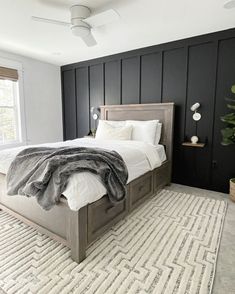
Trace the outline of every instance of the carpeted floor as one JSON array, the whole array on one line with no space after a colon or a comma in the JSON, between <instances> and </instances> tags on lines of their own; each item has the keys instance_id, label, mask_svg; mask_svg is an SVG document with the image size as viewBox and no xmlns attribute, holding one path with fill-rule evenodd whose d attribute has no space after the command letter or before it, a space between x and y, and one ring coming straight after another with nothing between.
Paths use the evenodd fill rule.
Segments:
<instances>
[{"instance_id":1,"label":"carpeted floor","mask_svg":"<svg viewBox=\"0 0 235 294\"><path fill-rule=\"evenodd\" d=\"M69 250L4 213L0 211L0 286L7 293L59 293L63 294L68 293L120 293L163 293L167 294L174 293L190 294L195 293L205 294L210 292L212 287L216 261L226 208L226 202L222 198L218 200L213 197L203 197L205 193L197 191L192 194L185 193L183 186L172 185L168 190L164 190L156 196L152 198L113 228L92 246L88 250L86 260L78 265L69 258Z\"/></svg>"},{"instance_id":2,"label":"carpeted floor","mask_svg":"<svg viewBox=\"0 0 235 294\"><path fill-rule=\"evenodd\" d=\"M229 200L228 194L221 193L197 188L180 185L176 184L172 184L172 185L166 188L166 189L178 192L185 193L189 193L197 196L220 200L224 199L227 203L227 211L225 219L219 251L215 277L212 294L235 294L235 203Z\"/></svg>"}]
</instances>

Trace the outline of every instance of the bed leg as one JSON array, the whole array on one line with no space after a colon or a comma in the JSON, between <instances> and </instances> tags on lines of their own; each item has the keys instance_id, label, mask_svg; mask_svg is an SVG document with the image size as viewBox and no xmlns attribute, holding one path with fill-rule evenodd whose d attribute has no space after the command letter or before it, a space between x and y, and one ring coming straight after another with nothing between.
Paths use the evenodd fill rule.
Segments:
<instances>
[{"instance_id":1,"label":"bed leg","mask_svg":"<svg viewBox=\"0 0 235 294\"><path fill-rule=\"evenodd\" d=\"M67 235L68 240L71 250L71 257L75 262L79 263L84 260L86 256L87 238L87 206L83 207L78 211L76 212L74 211L70 211L69 213L68 236Z\"/></svg>"}]
</instances>

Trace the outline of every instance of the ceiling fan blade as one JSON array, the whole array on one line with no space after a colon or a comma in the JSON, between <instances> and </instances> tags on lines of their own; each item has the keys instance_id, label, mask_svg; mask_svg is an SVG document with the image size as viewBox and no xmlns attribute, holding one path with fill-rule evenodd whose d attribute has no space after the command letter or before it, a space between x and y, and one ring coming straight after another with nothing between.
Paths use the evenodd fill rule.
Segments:
<instances>
[{"instance_id":1,"label":"ceiling fan blade","mask_svg":"<svg viewBox=\"0 0 235 294\"><path fill-rule=\"evenodd\" d=\"M82 37L81 38L89 48L90 47L97 45L97 43L95 39L92 34L91 32L90 34L86 35L88 36Z\"/></svg>"},{"instance_id":2,"label":"ceiling fan blade","mask_svg":"<svg viewBox=\"0 0 235 294\"><path fill-rule=\"evenodd\" d=\"M70 26L72 24L65 22L56 20L44 18L34 16L30 17L32 18L32 20L40 22L48 23L58 25L66 26Z\"/></svg>"},{"instance_id":3,"label":"ceiling fan blade","mask_svg":"<svg viewBox=\"0 0 235 294\"><path fill-rule=\"evenodd\" d=\"M235 0L230 0L232 1L228 1L228 2L224 4L224 8L229 9L235 8Z\"/></svg>"},{"instance_id":4,"label":"ceiling fan blade","mask_svg":"<svg viewBox=\"0 0 235 294\"><path fill-rule=\"evenodd\" d=\"M109 9L109 10L104 11L100 13L98 13L87 18L83 20L85 22L90 25L90 26L94 28L97 27L105 25L112 22L117 21L120 17L118 13L113 9Z\"/></svg>"}]
</instances>

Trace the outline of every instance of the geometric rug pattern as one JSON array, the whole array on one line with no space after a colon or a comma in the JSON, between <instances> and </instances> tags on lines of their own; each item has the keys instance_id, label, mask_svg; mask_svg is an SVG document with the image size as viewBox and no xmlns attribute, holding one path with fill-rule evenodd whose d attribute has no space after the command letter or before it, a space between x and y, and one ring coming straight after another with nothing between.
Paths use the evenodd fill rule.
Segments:
<instances>
[{"instance_id":1,"label":"geometric rug pattern","mask_svg":"<svg viewBox=\"0 0 235 294\"><path fill-rule=\"evenodd\" d=\"M216 266L217 256L226 209L226 202L167 190L163 190L148 200L104 235L87 250L87 257L82 263L77 264L71 260L69 249L37 231L4 212L0 210L0 288L7 294L19 293L48 294L92 293L105 294L143 293L152 294L206 294L211 293Z\"/></svg>"}]
</instances>

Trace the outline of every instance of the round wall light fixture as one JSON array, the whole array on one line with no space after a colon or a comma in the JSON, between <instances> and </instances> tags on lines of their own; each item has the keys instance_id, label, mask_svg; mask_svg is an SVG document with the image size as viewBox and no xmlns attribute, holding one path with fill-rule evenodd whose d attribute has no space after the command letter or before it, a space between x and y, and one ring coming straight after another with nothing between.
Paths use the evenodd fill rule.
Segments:
<instances>
[{"instance_id":1,"label":"round wall light fixture","mask_svg":"<svg viewBox=\"0 0 235 294\"><path fill-rule=\"evenodd\" d=\"M190 109L194 112L193 116L193 120L195 121L199 121L201 118L201 114L197 112L198 108L200 108L201 104L200 106L200 103L196 102L198 103L193 104Z\"/></svg>"}]
</instances>

